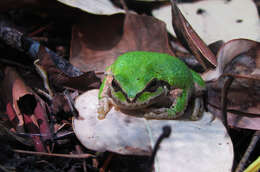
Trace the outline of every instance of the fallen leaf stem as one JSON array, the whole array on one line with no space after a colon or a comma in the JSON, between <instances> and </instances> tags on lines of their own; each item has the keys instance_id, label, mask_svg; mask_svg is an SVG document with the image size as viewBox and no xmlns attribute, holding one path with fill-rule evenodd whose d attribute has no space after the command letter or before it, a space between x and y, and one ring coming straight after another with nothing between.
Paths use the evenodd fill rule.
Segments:
<instances>
[{"instance_id":1,"label":"fallen leaf stem","mask_svg":"<svg viewBox=\"0 0 260 172\"><path fill-rule=\"evenodd\" d=\"M63 154L51 153L41 152L29 151L23 150L13 149L14 152L18 153L29 154L33 155L46 156L56 157L71 158L81 159L84 158L95 157L94 155L90 154Z\"/></svg>"},{"instance_id":2,"label":"fallen leaf stem","mask_svg":"<svg viewBox=\"0 0 260 172\"><path fill-rule=\"evenodd\" d=\"M157 140L155 144L153 149L152 154L151 156L148 164L150 168L149 169L148 171L151 172L153 167L154 162L156 154L160 147L159 147L161 143L163 140L164 139L169 137L171 133L171 127L169 126L165 126L163 127L163 131L162 133Z\"/></svg>"},{"instance_id":3,"label":"fallen leaf stem","mask_svg":"<svg viewBox=\"0 0 260 172\"><path fill-rule=\"evenodd\" d=\"M223 120L224 125L227 129L228 131L228 123L227 114L227 110L228 98L227 100L228 91L234 79L233 77L229 76L225 82L223 87L221 91L221 112Z\"/></svg>"}]
</instances>

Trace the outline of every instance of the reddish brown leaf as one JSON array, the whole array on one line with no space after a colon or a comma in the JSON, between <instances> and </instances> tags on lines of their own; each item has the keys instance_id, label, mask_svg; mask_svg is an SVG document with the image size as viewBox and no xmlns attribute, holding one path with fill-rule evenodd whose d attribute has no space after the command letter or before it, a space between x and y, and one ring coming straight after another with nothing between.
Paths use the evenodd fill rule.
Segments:
<instances>
[{"instance_id":1,"label":"reddish brown leaf","mask_svg":"<svg viewBox=\"0 0 260 172\"><path fill-rule=\"evenodd\" d=\"M38 124L40 130L41 136L44 141L49 140L51 139L51 135L50 128L48 121L48 118L47 118L45 109L43 107L40 102L37 102L37 105L35 109L34 108L34 113L37 120L37 124Z\"/></svg>"},{"instance_id":2,"label":"reddish brown leaf","mask_svg":"<svg viewBox=\"0 0 260 172\"><path fill-rule=\"evenodd\" d=\"M7 102L6 109L6 113L8 116L10 122L12 123L13 127L16 127L17 123L18 125L18 120L15 112L10 102L8 104Z\"/></svg>"},{"instance_id":3,"label":"reddish brown leaf","mask_svg":"<svg viewBox=\"0 0 260 172\"><path fill-rule=\"evenodd\" d=\"M23 115L25 123L25 125L27 129L30 133L34 143L35 150L37 150L39 152L46 152L46 150L43 144L40 136L39 135L40 131L38 127L39 126L36 126L34 122L30 116L28 115ZM37 135L34 135L35 134Z\"/></svg>"},{"instance_id":4,"label":"reddish brown leaf","mask_svg":"<svg viewBox=\"0 0 260 172\"><path fill-rule=\"evenodd\" d=\"M40 135L44 135L43 140L50 139L50 131L47 116L44 108L43 107L44 103L24 82L18 74L13 68L7 67L5 69L5 76L1 83L1 89L6 91L1 92L1 97L6 104L7 109L6 110L8 113L10 122L14 120L14 115L16 115L19 121L18 125L15 128L21 132L21 128L24 128L25 130L22 129L22 132L26 131L26 132L37 134L37 136L31 136L35 143L35 147L37 151L45 151L44 145L42 141ZM42 123L37 123L40 122Z\"/></svg>"},{"instance_id":5,"label":"reddish brown leaf","mask_svg":"<svg viewBox=\"0 0 260 172\"><path fill-rule=\"evenodd\" d=\"M128 51L134 51L138 50L147 51L155 51L174 55L169 46L167 33L164 23L150 16L140 15L129 13L124 18L123 14L110 16L98 16L88 15L80 21L81 23L74 25L72 32L71 51L71 63L78 67L83 71L104 71L106 67L112 63L119 55ZM97 24L93 25L93 21L98 21ZM122 23L123 25L123 32L122 29Z\"/></svg>"}]
</instances>

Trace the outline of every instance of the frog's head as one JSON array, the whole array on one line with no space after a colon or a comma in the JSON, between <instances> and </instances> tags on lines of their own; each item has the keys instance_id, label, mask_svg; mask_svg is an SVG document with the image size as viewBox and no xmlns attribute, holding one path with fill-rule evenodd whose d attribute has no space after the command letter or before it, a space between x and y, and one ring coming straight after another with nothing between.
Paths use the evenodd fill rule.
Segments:
<instances>
[{"instance_id":1,"label":"frog's head","mask_svg":"<svg viewBox=\"0 0 260 172\"><path fill-rule=\"evenodd\" d=\"M110 85L111 95L114 101L119 107L124 108L130 109L142 108L151 104L156 101L156 99L168 93L169 84L161 77L162 75L160 70L163 70L163 68L158 68L154 67L159 63L155 59L150 57L150 53L146 55L146 53L142 52L130 52L119 56L115 63L111 65L110 72L113 79Z\"/></svg>"},{"instance_id":2,"label":"frog's head","mask_svg":"<svg viewBox=\"0 0 260 172\"><path fill-rule=\"evenodd\" d=\"M127 109L134 109L143 108L148 106L152 104L161 97L167 94L169 89L168 90L168 85L166 82L158 80L156 77L152 79L146 83L142 80L139 78L135 78L134 81L132 76L130 80L127 79L130 79L129 77L123 79L126 80L122 82L123 78L117 79L119 77L113 77L113 79L110 85L111 95L111 96L114 101L120 108ZM128 80L127 85L125 81L126 81L127 80Z\"/></svg>"}]
</instances>

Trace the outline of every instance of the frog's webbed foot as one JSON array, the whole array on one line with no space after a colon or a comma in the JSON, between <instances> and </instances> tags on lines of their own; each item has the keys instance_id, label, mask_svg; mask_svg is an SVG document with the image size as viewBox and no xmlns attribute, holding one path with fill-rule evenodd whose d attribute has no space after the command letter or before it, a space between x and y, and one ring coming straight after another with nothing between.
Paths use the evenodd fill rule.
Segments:
<instances>
[{"instance_id":1,"label":"frog's webbed foot","mask_svg":"<svg viewBox=\"0 0 260 172\"><path fill-rule=\"evenodd\" d=\"M98 103L97 111L98 113L98 119L100 119L101 120L105 118L107 113L111 110L112 106L112 102L111 102L110 98L106 97L104 97L100 99Z\"/></svg>"}]
</instances>

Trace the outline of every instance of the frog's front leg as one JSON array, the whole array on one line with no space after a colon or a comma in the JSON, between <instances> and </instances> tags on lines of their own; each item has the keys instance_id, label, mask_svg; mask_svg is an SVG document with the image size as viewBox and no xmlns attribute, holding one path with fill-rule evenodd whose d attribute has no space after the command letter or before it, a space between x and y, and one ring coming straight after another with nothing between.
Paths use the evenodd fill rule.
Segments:
<instances>
[{"instance_id":1,"label":"frog's front leg","mask_svg":"<svg viewBox=\"0 0 260 172\"><path fill-rule=\"evenodd\" d=\"M185 89L183 89L181 95L178 95L177 97L170 108L163 108L155 109L152 111L145 114L144 117L148 119L175 119L181 116L184 112L187 106L190 94L190 92Z\"/></svg>"},{"instance_id":2,"label":"frog's front leg","mask_svg":"<svg viewBox=\"0 0 260 172\"><path fill-rule=\"evenodd\" d=\"M109 85L112 81L112 77L109 75L105 77L103 82L102 83L99 94L98 99L99 97L97 110L98 114L98 119L100 119L100 120L105 118L107 113L110 111L113 105L112 100L109 96L109 94L110 90Z\"/></svg>"},{"instance_id":3,"label":"frog's front leg","mask_svg":"<svg viewBox=\"0 0 260 172\"><path fill-rule=\"evenodd\" d=\"M99 100L98 105L97 111L98 113L98 119L102 120L103 119L107 116L106 115L111 109L113 105L111 99L112 98L107 97L103 97Z\"/></svg>"}]
</instances>

